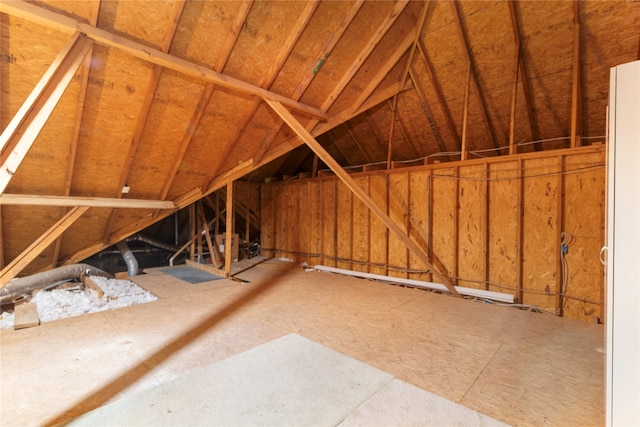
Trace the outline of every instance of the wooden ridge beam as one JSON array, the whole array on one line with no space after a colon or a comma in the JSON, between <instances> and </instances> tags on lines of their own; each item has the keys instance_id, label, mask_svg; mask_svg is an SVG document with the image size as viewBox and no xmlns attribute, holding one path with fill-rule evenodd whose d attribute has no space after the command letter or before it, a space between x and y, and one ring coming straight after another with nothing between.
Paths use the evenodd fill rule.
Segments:
<instances>
[{"instance_id":1,"label":"wooden ridge beam","mask_svg":"<svg viewBox=\"0 0 640 427\"><path fill-rule=\"evenodd\" d=\"M340 179L371 211L375 215L386 225L388 229L400 239L432 272L436 278L443 283L452 295L460 297L458 292L447 278L433 267L429 260L428 256L423 249L419 247L416 243L399 228L383 210L378 207L368 195L354 180L331 156L297 120L293 116L282 104L266 99L266 101L273 109L309 147Z\"/></svg>"},{"instance_id":2,"label":"wooden ridge beam","mask_svg":"<svg viewBox=\"0 0 640 427\"><path fill-rule=\"evenodd\" d=\"M480 84L474 59L470 49L468 39L459 9L458 1L452 0L450 2L456 24L456 25L466 58L471 65L471 73L478 95L482 115L488 128L492 143L495 148L499 148L500 144L497 140L495 129L489 115L488 110L482 88Z\"/></svg>"},{"instance_id":3,"label":"wooden ridge beam","mask_svg":"<svg viewBox=\"0 0 640 427\"><path fill-rule=\"evenodd\" d=\"M86 197L61 196L43 195L9 194L5 193L0 196L0 205L60 206L71 207L83 206L87 207L141 209L173 209L176 207L172 201L112 198Z\"/></svg>"},{"instance_id":4,"label":"wooden ridge beam","mask_svg":"<svg viewBox=\"0 0 640 427\"><path fill-rule=\"evenodd\" d=\"M44 233L26 249L20 254L0 272L0 288L5 286L10 280L14 278L38 256L43 251L51 244L80 217L90 208L86 207L76 207L71 210Z\"/></svg>"},{"instance_id":5,"label":"wooden ridge beam","mask_svg":"<svg viewBox=\"0 0 640 427\"><path fill-rule=\"evenodd\" d=\"M67 33L73 33L78 31L102 45L120 50L134 57L216 85L238 93L246 94L279 101L290 108L320 120L326 120L327 116L325 112L317 108L297 102L280 95L228 76L146 45L101 29L75 19L20 0L15 0L10 2L4 1L0 3L0 12L25 19L35 23Z\"/></svg>"},{"instance_id":6,"label":"wooden ridge beam","mask_svg":"<svg viewBox=\"0 0 640 427\"><path fill-rule=\"evenodd\" d=\"M74 77L77 69L83 61L93 43L94 42L76 32L55 59L0 136L0 195L4 192L14 174L22 162L59 101L62 97L67 87Z\"/></svg>"}]
</instances>

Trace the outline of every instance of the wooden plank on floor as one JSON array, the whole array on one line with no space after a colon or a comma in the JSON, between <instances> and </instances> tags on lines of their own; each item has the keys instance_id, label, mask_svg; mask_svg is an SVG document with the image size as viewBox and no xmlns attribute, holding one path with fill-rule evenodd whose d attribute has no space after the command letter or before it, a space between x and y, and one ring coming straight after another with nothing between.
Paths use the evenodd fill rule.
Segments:
<instances>
[{"instance_id":1,"label":"wooden plank on floor","mask_svg":"<svg viewBox=\"0 0 640 427\"><path fill-rule=\"evenodd\" d=\"M15 330L33 327L40 325L40 320L38 315L36 303L33 302L17 303L14 309L14 328Z\"/></svg>"},{"instance_id":2,"label":"wooden plank on floor","mask_svg":"<svg viewBox=\"0 0 640 427\"><path fill-rule=\"evenodd\" d=\"M89 276L83 274L81 277L84 286L87 288L94 290L97 294L97 295L100 300L104 296L104 292L101 287L96 284Z\"/></svg>"}]
</instances>

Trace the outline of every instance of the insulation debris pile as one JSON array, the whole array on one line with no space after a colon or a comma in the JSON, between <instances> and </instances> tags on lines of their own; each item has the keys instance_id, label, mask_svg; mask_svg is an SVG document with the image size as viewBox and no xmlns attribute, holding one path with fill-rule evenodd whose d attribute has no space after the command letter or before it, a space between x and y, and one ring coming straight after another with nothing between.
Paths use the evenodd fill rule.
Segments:
<instances>
[{"instance_id":1,"label":"insulation debris pile","mask_svg":"<svg viewBox=\"0 0 640 427\"><path fill-rule=\"evenodd\" d=\"M103 290L104 294L101 299L95 290L80 286L67 289L63 286L55 289L34 292L31 301L36 303L39 317L41 322L46 322L91 313L109 310L157 300L158 298L129 280L109 279L98 276L91 276L92 280ZM0 317L0 329L12 328L14 324L14 313L5 310Z\"/></svg>"}]
</instances>

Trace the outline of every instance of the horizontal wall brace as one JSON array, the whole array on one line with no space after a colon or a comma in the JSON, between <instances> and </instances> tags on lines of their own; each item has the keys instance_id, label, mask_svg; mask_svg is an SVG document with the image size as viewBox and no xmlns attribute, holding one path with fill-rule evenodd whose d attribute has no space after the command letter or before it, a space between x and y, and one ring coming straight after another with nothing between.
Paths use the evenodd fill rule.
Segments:
<instances>
[{"instance_id":1,"label":"horizontal wall brace","mask_svg":"<svg viewBox=\"0 0 640 427\"><path fill-rule=\"evenodd\" d=\"M50 206L68 206L72 207L76 206L89 207L116 208L164 209L173 209L176 207L172 201L162 201L138 199L105 198L89 197L56 196L36 195L2 194L0 197L0 205L27 205Z\"/></svg>"}]
</instances>

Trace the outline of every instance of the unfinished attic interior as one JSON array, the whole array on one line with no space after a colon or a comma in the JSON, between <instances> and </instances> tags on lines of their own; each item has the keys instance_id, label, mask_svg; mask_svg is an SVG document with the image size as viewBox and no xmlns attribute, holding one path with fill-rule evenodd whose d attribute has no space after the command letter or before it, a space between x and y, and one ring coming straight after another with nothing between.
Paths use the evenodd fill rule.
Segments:
<instances>
[{"instance_id":1,"label":"unfinished attic interior","mask_svg":"<svg viewBox=\"0 0 640 427\"><path fill-rule=\"evenodd\" d=\"M619 333L614 327L639 319L638 270L614 289L612 270L640 258L637 232L639 181L638 83L625 84L640 56L640 1L220 1L2 0L0 10L0 313L12 324L0 331L0 425L260 425L620 425L640 418L635 400L640 383L637 325ZM43 300L58 293L66 295L57 307L80 306L72 317L49 319ZM622 215L637 219L626 234L631 243L614 253L612 235L620 248ZM128 306L129 296L112 290L117 285L144 297ZM620 179L612 165L629 168Z\"/></svg>"}]
</instances>

